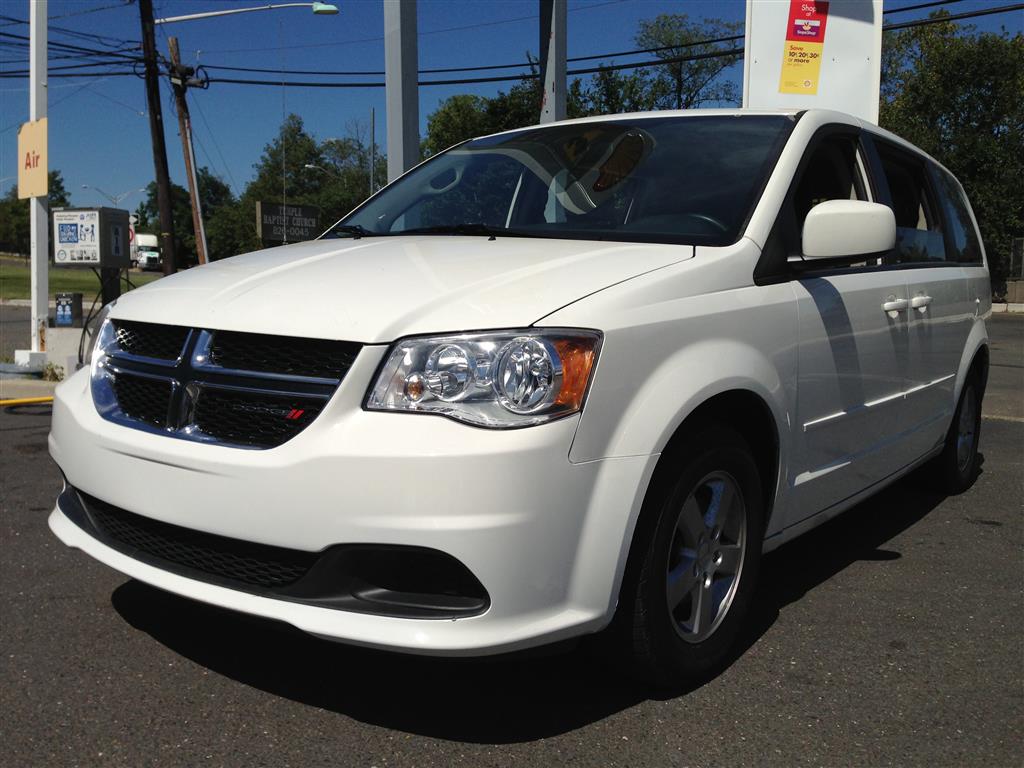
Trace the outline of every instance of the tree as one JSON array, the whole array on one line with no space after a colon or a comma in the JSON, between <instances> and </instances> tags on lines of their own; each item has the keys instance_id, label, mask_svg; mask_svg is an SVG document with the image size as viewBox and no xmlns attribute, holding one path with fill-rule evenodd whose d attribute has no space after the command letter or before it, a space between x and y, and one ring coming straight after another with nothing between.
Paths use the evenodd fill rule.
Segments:
<instances>
[{"instance_id":1,"label":"tree","mask_svg":"<svg viewBox=\"0 0 1024 768\"><path fill-rule=\"evenodd\" d=\"M322 151L315 139L306 132L302 119L298 115L290 114L286 118L274 140L266 145L262 157L253 165L257 175L247 186L239 200L239 208L235 222L238 253L262 247L256 226L256 202L280 204L285 200L293 205L318 205L325 179L322 173L311 172L305 165L323 166L324 160Z\"/></svg>"},{"instance_id":2,"label":"tree","mask_svg":"<svg viewBox=\"0 0 1024 768\"><path fill-rule=\"evenodd\" d=\"M648 81L651 92L644 97L651 100L653 109L689 109L708 105L738 105L740 100L735 83L721 77L726 70L741 60L741 53L686 61L668 62L653 69ZM635 42L642 49L660 48L655 53L656 58L667 59L716 53L722 49L719 43L701 42L743 33L742 25L717 19L691 20L684 14L662 14L652 20L641 20ZM643 91L642 83L634 83L639 92Z\"/></svg>"},{"instance_id":3,"label":"tree","mask_svg":"<svg viewBox=\"0 0 1024 768\"><path fill-rule=\"evenodd\" d=\"M700 42L740 33L741 25L714 19L695 22L683 14L665 14L641 23L635 40L640 48L661 48L653 54L667 63L622 72L607 70L596 73L589 81L574 79L567 88L567 114L570 118L656 109L688 109L710 104L739 104L736 84L722 77L726 70L740 61L740 54L711 57L682 62L666 61L678 57L717 53L721 44ZM526 77L507 91L490 98L472 95L458 95L447 98L430 116L422 149L427 157L471 137L533 125L539 121L542 85L538 77Z\"/></svg>"},{"instance_id":4,"label":"tree","mask_svg":"<svg viewBox=\"0 0 1024 768\"><path fill-rule=\"evenodd\" d=\"M326 140L320 146L323 159L322 171L313 171L322 175L322 184L318 202L321 209L321 220L325 227L336 221L362 203L370 195L370 147L367 143L361 125L354 123L347 127L345 136ZM374 161L374 188L379 189L387 183L386 159L373 147L376 153Z\"/></svg>"},{"instance_id":5,"label":"tree","mask_svg":"<svg viewBox=\"0 0 1024 768\"><path fill-rule=\"evenodd\" d=\"M29 209L29 199L18 199L17 185L13 185L0 201L0 251L26 255L30 254L31 244ZM70 206L70 200L60 170L53 170L48 173L48 190L47 203L48 209Z\"/></svg>"},{"instance_id":6,"label":"tree","mask_svg":"<svg viewBox=\"0 0 1024 768\"><path fill-rule=\"evenodd\" d=\"M487 108L489 98L473 95L457 95L447 98L429 117L427 123L427 135L423 144L423 153L429 157L471 137L488 134L491 120Z\"/></svg>"},{"instance_id":7,"label":"tree","mask_svg":"<svg viewBox=\"0 0 1024 768\"><path fill-rule=\"evenodd\" d=\"M952 171L964 185L980 224L996 292L1000 291L1006 279L1012 238L1024 236L1024 111L1024 36L975 32L973 27L958 27L952 22L921 26L885 35L880 124L928 152Z\"/></svg>"},{"instance_id":8,"label":"tree","mask_svg":"<svg viewBox=\"0 0 1024 768\"><path fill-rule=\"evenodd\" d=\"M428 119L427 134L422 145L423 154L428 157L469 138L538 124L540 114L542 84L538 77L525 77L506 91L501 91L494 97L459 95L447 98ZM593 114L588 105L588 96L579 79L570 83L567 94L567 115L571 118Z\"/></svg>"},{"instance_id":9,"label":"tree","mask_svg":"<svg viewBox=\"0 0 1024 768\"><path fill-rule=\"evenodd\" d=\"M229 187L204 166L197 169L198 189L211 259L233 254L237 241L234 222L236 201ZM177 240L176 249L183 264L195 263L197 250L190 194L186 188L172 182L171 187L172 213ZM135 231L153 234L159 233L159 220L156 183L152 182L146 187L146 198L135 211L138 218Z\"/></svg>"}]
</instances>

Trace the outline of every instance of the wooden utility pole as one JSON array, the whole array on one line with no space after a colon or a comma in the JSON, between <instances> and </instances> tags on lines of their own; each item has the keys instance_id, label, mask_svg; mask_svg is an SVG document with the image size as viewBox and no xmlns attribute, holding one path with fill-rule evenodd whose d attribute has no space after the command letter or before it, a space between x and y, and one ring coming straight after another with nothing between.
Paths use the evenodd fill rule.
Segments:
<instances>
[{"instance_id":1,"label":"wooden utility pole","mask_svg":"<svg viewBox=\"0 0 1024 768\"><path fill-rule=\"evenodd\" d=\"M188 80L193 70L181 66L178 42L177 37L169 37L168 44L172 66L171 81L175 96L179 126L190 195L198 264L206 264L208 260L205 230L203 221L192 137L192 127L186 97Z\"/></svg>"},{"instance_id":2,"label":"wooden utility pole","mask_svg":"<svg viewBox=\"0 0 1024 768\"><path fill-rule=\"evenodd\" d=\"M170 274L176 271L175 238L170 183L162 119L162 112L159 88L159 74L155 41L155 29L152 0L139 0L145 73L145 83L155 170L159 216L161 249L164 274Z\"/></svg>"}]
</instances>

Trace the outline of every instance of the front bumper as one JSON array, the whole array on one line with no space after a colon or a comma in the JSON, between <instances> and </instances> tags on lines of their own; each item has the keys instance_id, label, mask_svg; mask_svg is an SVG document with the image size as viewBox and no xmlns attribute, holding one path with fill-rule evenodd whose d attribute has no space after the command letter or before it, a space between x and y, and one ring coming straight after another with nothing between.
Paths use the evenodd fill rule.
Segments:
<instances>
[{"instance_id":1,"label":"front bumper","mask_svg":"<svg viewBox=\"0 0 1024 768\"><path fill-rule=\"evenodd\" d=\"M633 525L657 456L627 457L573 465L567 457L579 417L521 430L495 431L474 428L436 416L364 412L360 402L385 348L366 347L320 418L292 440L272 450L256 451L193 443L135 430L103 420L93 406L85 370L56 388L50 453L73 486L112 505L169 524L241 540L315 553L340 543L427 547L447 554L464 564L486 589L491 603L484 614L452 620L399 618L351 612L259 596L171 572L119 552L90 535L55 507L49 526L60 539L124 573L165 590L230 609L279 620L319 636L368 646L439 655L480 655L515 650L597 630L611 619Z\"/></svg>"}]
</instances>

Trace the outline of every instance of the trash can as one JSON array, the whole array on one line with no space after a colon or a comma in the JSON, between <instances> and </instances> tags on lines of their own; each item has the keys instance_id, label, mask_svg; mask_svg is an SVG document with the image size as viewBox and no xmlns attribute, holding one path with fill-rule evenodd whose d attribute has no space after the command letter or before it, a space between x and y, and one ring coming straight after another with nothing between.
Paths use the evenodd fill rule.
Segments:
<instances>
[{"instance_id":1,"label":"trash can","mask_svg":"<svg viewBox=\"0 0 1024 768\"><path fill-rule=\"evenodd\" d=\"M83 298L83 293L56 293L55 298L56 309L54 327L81 327L83 316L82 308Z\"/></svg>"}]
</instances>

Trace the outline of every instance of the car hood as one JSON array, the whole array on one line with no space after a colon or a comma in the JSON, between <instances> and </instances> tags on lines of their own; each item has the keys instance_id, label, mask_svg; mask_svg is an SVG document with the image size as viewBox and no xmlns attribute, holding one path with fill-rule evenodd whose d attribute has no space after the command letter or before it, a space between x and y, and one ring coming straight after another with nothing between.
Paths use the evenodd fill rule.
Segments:
<instances>
[{"instance_id":1,"label":"car hood","mask_svg":"<svg viewBox=\"0 0 1024 768\"><path fill-rule=\"evenodd\" d=\"M121 296L111 314L116 318L226 330L382 343L411 334L525 326L578 299L629 278L692 257L692 246L541 239L446 236L396 236L375 238L319 240L258 251L215 262L170 276Z\"/></svg>"}]
</instances>

